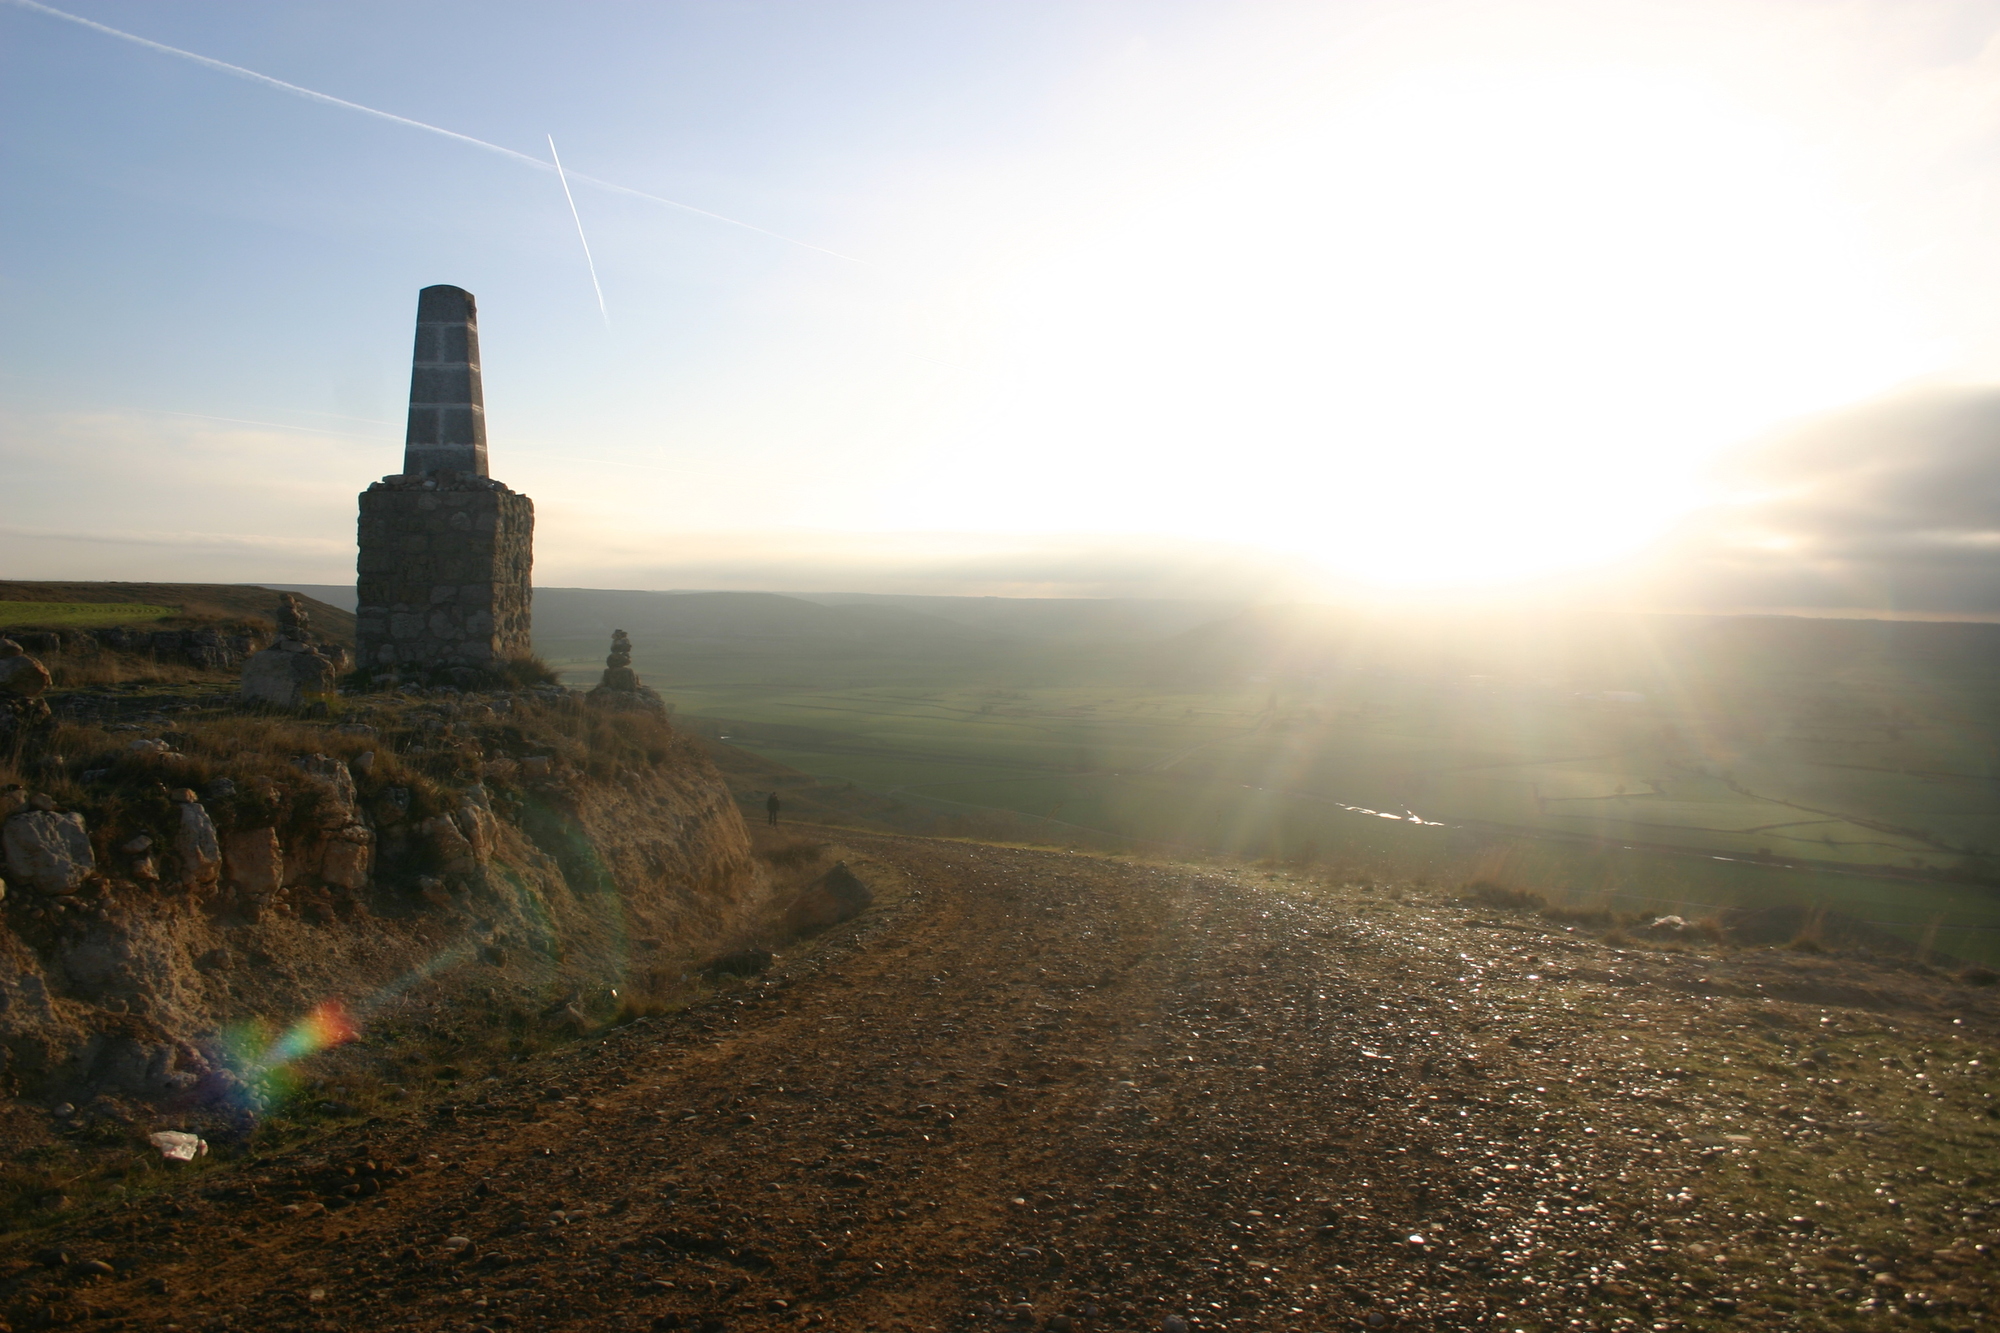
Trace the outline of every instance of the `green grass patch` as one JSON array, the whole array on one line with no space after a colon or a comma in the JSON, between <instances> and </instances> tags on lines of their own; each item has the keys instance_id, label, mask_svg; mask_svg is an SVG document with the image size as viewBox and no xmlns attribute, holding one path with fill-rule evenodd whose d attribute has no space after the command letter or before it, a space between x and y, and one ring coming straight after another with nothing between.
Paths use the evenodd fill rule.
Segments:
<instances>
[{"instance_id":1,"label":"green grass patch","mask_svg":"<svg viewBox=\"0 0 2000 1333\"><path fill-rule=\"evenodd\" d=\"M0 601L0 625L40 628L93 628L167 619L181 614L177 607L122 603Z\"/></svg>"}]
</instances>

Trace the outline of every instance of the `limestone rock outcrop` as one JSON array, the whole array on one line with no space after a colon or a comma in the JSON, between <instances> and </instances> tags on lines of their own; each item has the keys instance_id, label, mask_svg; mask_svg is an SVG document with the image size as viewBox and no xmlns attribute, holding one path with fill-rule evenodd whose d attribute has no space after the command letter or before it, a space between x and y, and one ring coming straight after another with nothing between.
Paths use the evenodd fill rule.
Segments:
<instances>
[{"instance_id":1,"label":"limestone rock outcrop","mask_svg":"<svg viewBox=\"0 0 2000 1333\"><path fill-rule=\"evenodd\" d=\"M74 893L96 870L95 858L82 814L30 807L11 814L0 828L0 844L4 844L8 882L41 895L65 895ZM48 805L46 798L39 798L41 805Z\"/></svg>"},{"instance_id":2,"label":"limestone rock outcrop","mask_svg":"<svg viewBox=\"0 0 2000 1333\"><path fill-rule=\"evenodd\" d=\"M233 831L224 840L224 859L230 884L241 893L258 899L265 898L282 888L284 881L283 850L275 829L259 828Z\"/></svg>"},{"instance_id":3,"label":"limestone rock outcrop","mask_svg":"<svg viewBox=\"0 0 2000 1333\"><path fill-rule=\"evenodd\" d=\"M0 694L26 699L41 695L51 685L51 676L44 664L35 658L27 655L20 644L11 639L0 637Z\"/></svg>"},{"instance_id":4,"label":"limestone rock outcrop","mask_svg":"<svg viewBox=\"0 0 2000 1333\"><path fill-rule=\"evenodd\" d=\"M43 663L25 653L21 645L11 638L0 636L0 742L8 742L51 721L51 714L47 701L41 697L51 683L51 675Z\"/></svg>"},{"instance_id":5,"label":"limestone rock outcrop","mask_svg":"<svg viewBox=\"0 0 2000 1333\"><path fill-rule=\"evenodd\" d=\"M314 754L295 759L295 764L319 784L324 794L317 822L321 834L307 851L310 869L326 886L352 891L367 887L372 870L375 835L366 823L352 772L346 764L324 754ZM372 761L372 752L361 757Z\"/></svg>"},{"instance_id":6,"label":"limestone rock outcrop","mask_svg":"<svg viewBox=\"0 0 2000 1333\"><path fill-rule=\"evenodd\" d=\"M211 818L190 789L180 789L169 796L179 807L178 827L175 836L175 851L179 859L182 886L198 888L215 884L221 878L222 854L216 828Z\"/></svg>"},{"instance_id":7,"label":"limestone rock outcrop","mask_svg":"<svg viewBox=\"0 0 2000 1333\"><path fill-rule=\"evenodd\" d=\"M22 903L0 927L0 1072L42 1095L81 1103L98 1093L218 1106L254 1106L253 1088L230 1071L243 1060L223 1038L249 1015L288 1021L335 997L388 996L391 1013L409 975L431 977L419 1006L432 1017L440 986L447 1004L478 1008L500 993L515 1005L541 1004L548 994L592 995L591 1014L612 988L677 976L771 912L770 886L751 856L746 829L726 786L699 752L669 740L670 755L599 779L573 764L532 775L518 762L506 778L413 790L361 776L353 753L292 755L291 763L317 792L294 785L276 806L255 775L166 792L171 804L138 830L119 826L95 864L83 819L18 786L0 792L10 881ZM826 882L823 909L852 911L845 884Z\"/></svg>"}]
</instances>

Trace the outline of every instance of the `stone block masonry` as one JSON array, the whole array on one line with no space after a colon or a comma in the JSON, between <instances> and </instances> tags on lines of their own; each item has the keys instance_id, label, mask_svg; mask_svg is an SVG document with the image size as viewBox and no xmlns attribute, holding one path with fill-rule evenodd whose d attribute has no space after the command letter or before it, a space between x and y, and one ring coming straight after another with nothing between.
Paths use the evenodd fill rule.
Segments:
<instances>
[{"instance_id":1,"label":"stone block masonry","mask_svg":"<svg viewBox=\"0 0 2000 1333\"><path fill-rule=\"evenodd\" d=\"M401 474L374 484L360 495L357 630L360 666L375 671L461 666L489 669L530 653L530 582L534 517L532 500L489 478L450 473L431 476Z\"/></svg>"},{"instance_id":2,"label":"stone block masonry","mask_svg":"<svg viewBox=\"0 0 2000 1333\"><path fill-rule=\"evenodd\" d=\"M472 294L450 285L428 287L420 291L406 436L405 474L431 475L443 470L487 476L488 460L476 308Z\"/></svg>"},{"instance_id":3,"label":"stone block masonry","mask_svg":"<svg viewBox=\"0 0 2000 1333\"><path fill-rule=\"evenodd\" d=\"M359 667L371 673L497 668L531 653L530 621L533 502L489 477L475 298L452 286L431 286L420 292L403 473L385 477L361 494L358 530L357 635Z\"/></svg>"}]
</instances>

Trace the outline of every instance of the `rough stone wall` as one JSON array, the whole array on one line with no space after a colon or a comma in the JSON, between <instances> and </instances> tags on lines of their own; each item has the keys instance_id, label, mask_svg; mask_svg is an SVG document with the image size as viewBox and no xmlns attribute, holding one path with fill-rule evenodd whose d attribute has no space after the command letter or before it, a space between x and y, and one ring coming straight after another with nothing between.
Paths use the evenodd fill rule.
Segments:
<instances>
[{"instance_id":1,"label":"rough stone wall","mask_svg":"<svg viewBox=\"0 0 2000 1333\"><path fill-rule=\"evenodd\" d=\"M400 475L385 478L360 495L357 628L358 662L365 669L489 667L529 654L533 516L532 500L488 478L446 472L432 476Z\"/></svg>"}]
</instances>

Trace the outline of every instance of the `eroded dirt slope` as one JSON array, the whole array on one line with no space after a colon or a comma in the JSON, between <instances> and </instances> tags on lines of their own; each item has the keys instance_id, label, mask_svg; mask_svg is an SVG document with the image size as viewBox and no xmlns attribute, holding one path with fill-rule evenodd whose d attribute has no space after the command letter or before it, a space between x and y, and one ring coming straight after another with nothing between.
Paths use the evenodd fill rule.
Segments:
<instances>
[{"instance_id":1,"label":"eroded dirt slope","mask_svg":"<svg viewBox=\"0 0 2000 1333\"><path fill-rule=\"evenodd\" d=\"M1192 1329L1718 1327L1753 1320L1798 1327L1981 1327L1990 1283L1982 1205L1994 1144L1977 1057L1991 1033L1984 993L1849 971L1831 1002L1789 961L1639 954L1440 902L1386 903L1272 877L916 840L853 838L910 888L895 911L864 917L849 937L731 997L515 1067L454 1108L365 1126L17 1241L3 1293L14 1326L240 1329Z\"/></svg>"}]
</instances>

